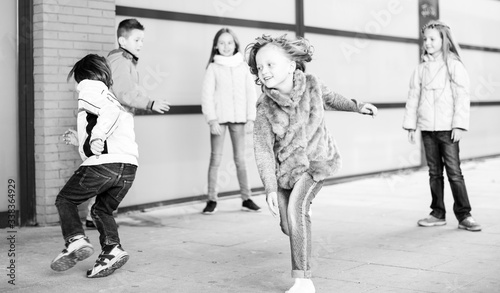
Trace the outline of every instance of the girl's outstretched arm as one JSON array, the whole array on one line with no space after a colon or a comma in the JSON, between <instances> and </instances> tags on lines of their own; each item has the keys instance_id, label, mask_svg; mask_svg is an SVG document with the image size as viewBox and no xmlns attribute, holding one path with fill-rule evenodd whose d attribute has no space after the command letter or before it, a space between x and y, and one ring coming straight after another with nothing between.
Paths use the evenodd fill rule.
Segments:
<instances>
[{"instance_id":1,"label":"girl's outstretched arm","mask_svg":"<svg viewBox=\"0 0 500 293\"><path fill-rule=\"evenodd\" d=\"M378 110L374 105L367 103L359 102L354 99L350 99L346 98L340 94L332 91L326 86L322 85L323 98L324 108L326 110L349 111L356 112L367 115L372 115L374 118L377 114Z\"/></svg>"}]
</instances>

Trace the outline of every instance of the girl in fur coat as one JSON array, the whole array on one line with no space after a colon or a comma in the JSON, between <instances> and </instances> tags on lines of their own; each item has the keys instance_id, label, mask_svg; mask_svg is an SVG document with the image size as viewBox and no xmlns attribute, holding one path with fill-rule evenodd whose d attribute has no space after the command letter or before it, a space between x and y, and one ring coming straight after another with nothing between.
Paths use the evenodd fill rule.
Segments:
<instances>
[{"instance_id":1,"label":"girl in fur coat","mask_svg":"<svg viewBox=\"0 0 500 293\"><path fill-rule=\"evenodd\" d=\"M254 146L258 170L265 189L268 206L274 217L279 215L282 232L289 236L291 247L292 273L295 283L287 292L292 293L316 292L311 278L310 258L311 254L311 226L309 210L311 202L322 187L324 179L332 175L340 166L340 157L335 142L327 130L324 118L326 110L349 111L376 116L378 110L375 106L348 99L330 90L315 76L305 73L305 64L311 60L312 48L305 39L289 40L284 36L276 38L263 35L247 47L250 70L257 77L256 83L261 85L263 93L257 103L257 113L254 129Z\"/></svg>"},{"instance_id":2,"label":"girl in fur coat","mask_svg":"<svg viewBox=\"0 0 500 293\"><path fill-rule=\"evenodd\" d=\"M230 134L242 201L242 210L258 212L260 208L251 200L251 191L246 166L245 138L246 134L245 127L251 132L256 110L256 92L250 73L242 55L239 51L239 42L233 31L227 28L222 28L215 35L210 57L202 87L202 111L210 127L211 139L211 154L208 175L208 200L202 214L212 214L216 212L218 189L218 173L221 162L225 135L228 128Z\"/></svg>"}]
</instances>

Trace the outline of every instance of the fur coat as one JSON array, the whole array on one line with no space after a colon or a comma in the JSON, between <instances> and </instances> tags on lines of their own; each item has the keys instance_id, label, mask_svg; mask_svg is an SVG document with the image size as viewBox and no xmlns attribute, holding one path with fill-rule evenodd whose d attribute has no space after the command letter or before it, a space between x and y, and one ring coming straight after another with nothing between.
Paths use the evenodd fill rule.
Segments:
<instances>
[{"instance_id":1,"label":"fur coat","mask_svg":"<svg viewBox=\"0 0 500 293\"><path fill-rule=\"evenodd\" d=\"M351 100L331 91L314 76L296 70L294 74L294 86L290 95L283 95L276 90L263 87L263 93L257 104L257 114L254 131L254 147L258 170L267 193L276 192L278 187L285 189L292 189L304 172L308 172L315 181L323 180L339 169L341 163L338 149L325 124L325 110L334 110L359 112L363 105L355 100Z\"/></svg>"}]
</instances>

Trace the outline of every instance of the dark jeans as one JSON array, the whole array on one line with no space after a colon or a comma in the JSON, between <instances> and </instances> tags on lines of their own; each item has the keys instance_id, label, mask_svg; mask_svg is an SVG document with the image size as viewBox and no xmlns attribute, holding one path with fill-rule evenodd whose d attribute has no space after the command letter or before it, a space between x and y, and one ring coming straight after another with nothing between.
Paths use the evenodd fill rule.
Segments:
<instances>
[{"instance_id":1,"label":"dark jeans","mask_svg":"<svg viewBox=\"0 0 500 293\"><path fill-rule=\"evenodd\" d=\"M430 184L432 199L431 207L433 216L440 219L445 219L446 214L444 200L444 186L443 167L445 167L454 200L453 210L456 217L459 222L470 215L471 208L463 176L460 168L459 147L459 142L454 143L451 139L451 131L422 131L422 136L427 162L429 168Z\"/></svg>"},{"instance_id":2,"label":"dark jeans","mask_svg":"<svg viewBox=\"0 0 500 293\"><path fill-rule=\"evenodd\" d=\"M89 166L80 166L75 172L62 189L56 199L55 204L58 209L63 236L66 242L72 237L78 235L85 235L79 215L77 206L96 195L96 200L91 210L91 214L100 235L99 239L102 249L105 245L120 244L116 222L112 214L118 207L130 188L135 178L137 166L129 164L118 163Z\"/></svg>"}]
</instances>

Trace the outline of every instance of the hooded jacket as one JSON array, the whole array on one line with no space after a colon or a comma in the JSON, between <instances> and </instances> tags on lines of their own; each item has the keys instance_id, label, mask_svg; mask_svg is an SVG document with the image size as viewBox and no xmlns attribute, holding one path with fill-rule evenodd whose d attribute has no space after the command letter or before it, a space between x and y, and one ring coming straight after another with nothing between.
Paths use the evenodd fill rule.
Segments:
<instances>
[{"instance_id":1,"label":"hooded jacket","mask_svg":"<svg viewBox=\"0 0 500 293\"><path fill-rule=\"evenodd\" d=\"M470 84L468 75L464 66L456 56L450 55L446 64L441 55L436 61L428 57L416 68L410 80L410 85L403 124L403 128L407 130L415 130L419 128L423 131L449 131L456 127L467 131L469 127L470 105L470 97L469 90Z\"/></svg>"},{"instance_id":2,"label":"hooded jacket","mask_svg":"<svg viewBox=\"0 0 500 293\"><path fill-rule=\"evenodd\" d=\"M78 106L79 110L78 114L77 123L79 146L79 153L83 161L82 165L99 165L109 163L128 163L138 166L138 147L135 141L134 122L132 114L125 111L118 101L108 90L105 84L99 81L91 80L83 80L77 85L78 97ZM90 149L90 143L97 139L101 139L104 143L104 150L101 155L97 156L92 153Z\"/></svg>"},{"instance_id":3,"label":"hooded jacket","mask_svg":"<svg viewBox=\"0 0 500 293\"><path fill-rule=\"evenodd\" d=\"M254 146L257 165L266 193L276 192L278 187L285 189L292 189L304 172L308 172L315 181L320 181L331 175L340 168L341 163L338 149L325 124L325 110L334 110L359 112L364 104L344 97L331 91L314 76L296 70L294 74L294 86L290 95L283 95L276 90L263 87L263 93L257 104L257 115L254 132Z\"/></svg>"},{"instance_id":4,"label":"hooded jacket","mask_svg":"<svg viewBox=\"0 0 500 293\"><path fill-rule=\"evenodd\" d=\"M246 123L248 120L255 121L256 109L255 105L257 98L255 88L255 84L253 80L247 64L245 62L240 52L232 56L228 57L217 55L214 56L214 62L210 63L206 71L202 87L202 111L208 123L214 120L220 123Z\"/></svg>"}]
</instances>

